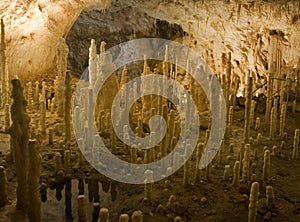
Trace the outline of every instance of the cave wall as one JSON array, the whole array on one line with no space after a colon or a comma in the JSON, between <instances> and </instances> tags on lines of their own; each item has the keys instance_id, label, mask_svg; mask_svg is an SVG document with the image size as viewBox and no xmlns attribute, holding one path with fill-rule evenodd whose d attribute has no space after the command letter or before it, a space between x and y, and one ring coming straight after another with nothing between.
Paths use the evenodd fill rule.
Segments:
<instances>
[{"instance_id":1,"label":"cave wall","mask_svg":"<svg viewBox=\"0 0 300 222\"><path fill-rule=\"evenodd\" d=\"M140 32L147 36L151 34L155 23L153 17L163 21L168 21L169 24L178 24L189 36L182 39L183 43L195 48L205 59L205 51L212 48L216 66L212 68L217 72L221 72L221 52L232 52L233 61L237 61L243 68L234 70L240 75L245 75L241 70L255 69L253 63L255 59L254 51L257 41L257 33L262 36L262 43L260 49L261 57L258 61L256 70L261 75L267 75L265 62L268 62L269 40L269 30L281 30L285 35L283 51L283 59L286 66L292 67L296 66L300 49L300 43L298 39L300 35L300 23L299 18L300 2L295 0L289 1L225 1L221 0L209 1L170 1L155 0L151 1L135 0L126 1L92 0L37 0L33 1L17 0L11 1L5 0L0 3L0 17L4 19L6 35L5 41L7 46L7 63L10 76L18 75L22 77L27 77L45 73L55 69L55 58L56 44L60 36L67 36L73 26L74 36L80 39L92 37L94 31L77 28L74 24L82 11L94 9L103 10L108 7L110 11L104 11L101 19L108 25L95 25L104 30L99 35L104 32L106 37L100 36L97 40L105 40L109 43L115 44L119 41L125 41L129 38L138 37ZM118 13L124 13L130 15L120 22L117 21ZM78 51L71 52L71 56L76 62L76 53L80 55L85 53ZM79 64L76 72L80 72L85 64ZM126 36L123 40L114 33L121 33L120 36ZM91 19L95 13L90 13ZM87 16L83 12L82 17ZM75 46L71 45L72 51Z\"/></svg>"}]
</instances>

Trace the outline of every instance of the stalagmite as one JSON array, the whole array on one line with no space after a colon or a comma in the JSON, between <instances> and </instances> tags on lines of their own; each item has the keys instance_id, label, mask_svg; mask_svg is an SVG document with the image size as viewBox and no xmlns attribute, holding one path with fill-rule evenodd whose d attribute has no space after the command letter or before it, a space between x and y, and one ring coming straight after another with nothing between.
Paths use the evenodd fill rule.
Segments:
<instances>
[{"instance_id":1,"label":"stalagmite","mask_svg":"<svg viewBox=\"0 0 300 222\"><path fill-rule=\"evenodd\" d=\"M145 186L144 184L145 194L145 198L149 201L151 202L152 198L153 182L153 171L149 170L146 170L144 174L145 176L145 181L144 179Z\"/></svg>"},{"instance_id":2,"label":"stalagmite","mask_svg":"<svg viewBox=\"0 0 300 222\"><path fill-rule=\"evenodd\" d=\"M268 180L270 176L271 165L270 158L270 152L269 150L265 150L264 152L264 156L263 171L263 180Z\"/></svg>"},{"instance_id":3,"label":"stalagmite","mask_svg":"<svg viewBox=\"0 0 300 222\"><path fill-rule=\"evenodd\" d=\"M7 132L9 128L10 124L10 113L9 104L5 104L4 109L4 113L5 117L4 120L5 132Z\"/></svg>"},{"instance_id":4,"label":"stalagmite","mask_svg":"<svg viewBox=\"0 0 300 222\"><path fill-rule=\"evenodd\" d=\"M292 155L292 159L296 159L298 158L299 148L300 134L300 130L298 129L296 129L294 134L293 149Z\"/></svg>"},{"instance_id":5,"label":"stalagmite","mask_svg":"<svg viewBox=\"0 0 300 222\"><path fill-rule=\"evenodd\" d=\"M0 166L0 208L4 206L7 202L7 187L6 182L7 184L6 174L5 170L3 166Z\"/></svg>"},{"instance_id":6,"label":"stalagmite","mask_svg":"<svg viewBox=\"0 0 300 222\"><path fill-rule=\"evenodd\" d=\"M239 185L239 179L240 171L239 173L240 167L240 161L236 161L234 167L234 175L232 185L236 187Z\"/></svg>"},{"instance_id":7,"label":"stalagmite","mask_svg":"<svg viewBox=\"0 0 300 222\"><path fill-rule=\"evenodd\" d=\"M233 117L234 107L232 106L230 106L229 110L228 125L228 132L227 132L230 136L232 133L232 129L233 121Z\"/></svg>"},{"instance_id":8,"label":"stalagmite","mask_svg":"<svg viewBox=\"0 0 300 222\"><path fill-rule=\"evenodd\" d=\"M65 179L65 216L67 220L71 220L73 219L72 214L72 187L71 178L68 174Z\"/></svg>"},{"instance_id":9,"label":"stalagmite","mask_svg":"<svg viewBox=\"0 0 300 222\"><path fill-rule=\"evenodd\" d=\"M87 202L87 200L85 196L84 195L80 195L79 197L78 195L78 222L87 222L86 212L87 212L86 206ZM101 219L100 222L102 222Z\"/></svg>"},{"instance_id":10,"label":"stalagmite","mask_svg":"<svg viewBox=\"0 0 300 222\"><path fill-rule=\"evenodd\" d=\"M260 123L261 125L260 121L260 117L257 117L255 123L255 130L259 130L260 128Z\"/></svg>"},{"instance_id":11,"label":"stalagmite","mask_svg":"<svg viewBox=\"0 0 300 222\"><path fill-rule=\"evenodd\" d=\"M48 142L50 145L53 144L53 133L54 133L52 128L50 128L48 134Z\"/></svg>"},{"instance_id":12,"label":"stalagmite","mask_svg":"<svg viewBox=\"0 0 300 222\"><path fill-rule=\"evenodd\" d=\"M12 149L14 153L14 158L16 166L17 184L17 209L21 210L26 212L27 208L27 177L28 155L29 126L30 119L26 111L27 102L26 101L23 94L23 88L21 85L20 80L16 79L11 80L13 88L11 96L14 100L11 107L11 114L12 124L9 130L11 137L11 141Z\"/></svg>"},{"instance_id":13,"label":"stalagmite","mask_svg":"<svg viewBox=\"0 0 300 222\"><path fill-rule=\"evenodd\" d=\"M0 65L1 71L0 69L1 88L2 86L0 93L1 91L1 96L0 100L2 103L1 105L0 103L0 107L2 107L2 105L7 104L9 100L8 83L8 74L6 64L6 52L5 33L5 28L3 19L1 19L1 28L0 47Z\"/></svg>"},{"instance_id":14,"label":"stalagmite","mask_svg":"<svg viewBox=\"0 0 300 222\"><path fill-rule=\"evenodd\" d=\"M56 172L60 172L58 171L62 170L62 156L58 151L55 155L56 168Z\"/></svg>"},{"instance_id":15,"label":"stalagmite","mask_svg":"<svg viewBox=\"0 0 300 222\"><path fill-rule=\"evenodd\" d=\"M270 122L269 137L270 140L274 139L274 107L271 109Z\"/></svg>"},{"instance_id":16,"label":"stalagmite","mask_svg":"<svg viewBox=\"0 0 300 222\"><path fill-rule=\"evenodd\" d=\"M248 222L254 222L256 221L257 209L257 205L259 194L259 184L258 182L254 182L253 184L252 182L251 188L249 202Z\"/></svg>"},{"instance_id":17,"label":"stalagmite","mask_svg":"<svg viewBox=\"0 0 300 222\"><path fill-rule=\"evenodd\" d=\"M256 101L252 100L251 103L250 118L250 126L253 126L254 125L255 111Z\"/></svg>"},{"instance_id":18,"label":"stalagmite","mask_svg":"<svg viewBox=\"0 0 300 222\"><path fill-rule=\"evenodd\" d=\"M41 172L41 157L39 153L39 149L37 143L38 142L34 139L35 140L29 140L28 147L28 179L27 185L28 184L27 190L28 194L28 214L30 221L34 222L38 222L41 221L41 204L40 191L39 193L40 187L39 180Z\"/></svg>"},{"instance_id":19,"label":"stalagmite","mask_svg":"<svg viewBox=\"0 0 300 222\"><path fill-rule=\"evenodd\" d=\"M230 165L225 165L224 174L223 176L224 180L228 180L230 176Z\"/></svg>"},{"instance_id":20,"label":"stalagmite","mask_svg":"<svg viewBox=\"0 0 300 222\"><path fill-rule=\"evenodd\" d=\"M272 209L274 206L274 200L275 202L273 187L271 186L266 186L266 200L267 198L266 204L268 208L268 209Z\"/></svg>"},{"instance_id":21,"label":"stalagmite","mask_svg":"<svg viewBox=\"0 0 300 222\"><path fill-rule=\"evenodd\" d=\"M250 144L246 144L245 146L244 157L242 161L243 164L242 169L242 175L241 182L243 183L247 183L249 179L249 168L250 162L249 158L250 154Z\"/></svg>"},{"instance_id":22,"label":"stalagmite","mask_svg":"<svg viewBox=\"0 0 300 222\"><path fill-rule=\"evenodd\" d=\"M40 109L40 131L42 135L45 135L46 133L46 104L44 99L43 99L41 100L40 101L40 107L39 105Z\"/></svg>"},{"instance_id":23,"label":"stalagmite","mask_svg":"<svg viewBox=\"0 0 300 222\"><path fill-rule=\"evenodd\" d=\"M64 99L64 77L67 70L67 56L69 51L68 47L64 38L60 38L57 45L57 50L56 54L57 62L56 60L57 66L58 75L57 86L57 94L55 94L55 96L57 99L57 114L61 117L63 117Z\"/></svg>"},{"instance_id":24,"label":"stalagmite","mask_svg":"<svg viewBox=\"0 0 300 222\"><path fill-rule=\"evenodd\" d=\"M132 215L132 222L143 222L143 213L140 211L134 211Z\"/></svg>"},{"instance_id":25,"label":"stalagmite","mask_svg":"<svg viewBox=\"0 0 300 222\"><path fill-rule=\"evenodd\" d=\"M199 165L201 158L202 153L204 146L204 144L203 143L199 143L197 146L196 158L195 171L194 184L196 184L200 182L200 172Z\"/></svg>"},{"instance_id":26,"label":"stalagmite","mask_svg":"<svg viewBox=\"0 0 300 222\"><path fill-rule=\"evenodd\" d=\"M71 80L70 72L67 71L65 74L65 79L64 97L64 123L65 141L65 145L66 145L70 142L71 132L71 99L72 95L70 82Z\"/></svg>"},{"instance_id":27,"label":"stalagmite","mask_svg":"<svg viewBox=\"0 0 300 222\"><path fill-rule=\"evenodd\" d=\"M119 218L119 222L129 222L129 216L126 214L121 214Z\"/></svg>"},{"instance_id":28,"label":"stalagmite","mask_svg":"<svg viewBox=\"0 0 300 222\"><path fill-rule=\"evenodd\" d=\"M109 222L109 210L106 208L101 208L100 211L99 222Z\"/></svg>"},{"instance_id":29,"label":"stalagmite","mask_svg":"<svg viewBox=\"0 0 300 222\"><path fill-rule=\"evenodd\" d=\"M280 121L280 138L282 139L284 135L285 126L286 114L286 103L285 103L281 106Z\"/></svg>"},{"instance_id":30,"label":"stalagmite","mask_svg":"<svg viewBox=\"0 0 300 222\"><path fill-rule=\"evenodd\" d=\"M101 207L100 208L100 203L96 202L94 202L93 205L92 221L93 222L98 222L100 209Z\"/></svg>"},{"instance_id":31,"label":"stalagmite","mask_svg":"<svg viewBox=\"0 0 300 222\"><path fill-rule=\"evenodd\" d=\"M70 150L66 150L64 156L65 171L66 175L69 175L70 173L71 163L70 158L71 160L71 154Z\"/></svg>"},{"instance_id":32,"label":"stalagmite","mask_svg":"<svg viewBox=\"0 0 300 222\"><path fill-rule=\"evenodd\" d=\"M32 82L28 82L27 85L27 96L28 108L29 110L32 109Z\"/></svg>"},{"instance_id":33,"label":"stalagmite","mask_svg":"<svg viewBox=\"0 0 300 222\"><path fill-rule=\"evenodd\" d=\"M245 116L244 133L244 141L246 144L249 140L250 130L250 115L251 109L252 93L252 89L253 81L252 77L249 77L248 80L247 86L247 90L245 106Z\"/></svg>"}]
</instances>

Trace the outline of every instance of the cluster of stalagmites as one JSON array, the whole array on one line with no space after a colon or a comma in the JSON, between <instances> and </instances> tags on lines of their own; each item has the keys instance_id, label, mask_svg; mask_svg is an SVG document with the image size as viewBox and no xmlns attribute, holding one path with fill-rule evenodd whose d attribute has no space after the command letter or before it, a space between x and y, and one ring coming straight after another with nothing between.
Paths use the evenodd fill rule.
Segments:
<instances>
[{"instance_id":1,"label":"cluster of stalagmites","mask_svg":"<svg viewBox=\"0 0 300 222\"><path fill-rule=\"evenodd\" d=\"M11 134L11 150L6 156L6 162L15 164L17 180L17 209L26 212L31 221L41 221L41 202L47 201L47 188L56 189L56 197L59 201L62 197L62 190L65 189L65 213L67 218L72 219L71 188L71 178L73 172L83 166L85 162L81 151L70 148L71 135L71 76L66 70L66 60L68 49L64 39L60 39L57 49L57 62L58 76L55 80L53 86L47 86L46 82L27 82L25 97L20 81L16 79L12 80L12 104L9 108L9 100L5 97L1 97L1 104L5 112L5 130ZM176 169L180 159L185 158L186 162L183 168L182 186L187 189L198 184L203 181L213 182L213 172L217 165L224 167L223 179L235 189L245 186L250 188L248 222L256 221L257 213L259 206L263 206L265 215L269 214L276 207L273 187L268 185L269 180L272 174L272 159L281 156L288 136L286 130L287 100L286 95L291 85L276 82L273 78L280 76L278 56L273 56L276 60L271 63L268 85L266 114L264 120L255 115L256 102L251 98L254 90L253 78L250 73L246 75L245 100L245 116L243 140L237 153L237 145L229 142L232 135L236 137L238 133L234 126L237 103L236 99L240 81L238 76L232 74L231 65L231 53L223 55L224 65L224 72L218 76L222 84L228 115L225 137L216 160L208 165L205 170L200 170L199 165L202 153L210 135L210 129L206 130L205 140L198 143L194 158L187 159L185 155L175 154L173 162ZM91 87L95 82L99 70L114 68L110 60L103 62L104 47L106 43L102 42L98 56L95 41L91 41L89 67L89 81L86 88L78 97L85 101L86 107L81 107L75 102L74 118L80 120L75 128L84 128L90 139L79 138L80 145L92 147L93 153L97 153L98 146L97 135L91 136L89 131L94 119L101 134L108 133L112 151L116 150L118 141L109 122L111 112L106 112L110 104L101 103L104 97L113 98L120 87L127 83L128 77L126 65L122 72L120 84L114 74L108 81L108 85L104 86L109 93L104 95L100 93L96 106L97 114L93 119L93 112L88 107L92 106L91 94L93 93ZM163 157L167 156L178 139L180 121L174 110L168 108L167 102L160 99L154 100L157 105L163 107L158 110L152 105L150 100L144 97L141 102L143 105L141 109L136 109L133 114L133 120L136 124L135 132L139 136L146 136L143 123L148 121L151 115L160 114L164 116L169 126L167 137L157 150L149 149L145 152L140 152L134 147L127 153L132 163L149 163ZM79 192L77 213L79 221L87 221L87 200L93 203L93 221L109 222L109 213L108 209L100 207L99 192L99 179L96 172L90 170L90 177L86 179L88 186L88 197L84 196L84 184L83 177L79 179L78 188ZM63 148L50 151L55 163L55 177L48 181L40 179L41 171L40 167L41 163L39 144L36 139L42 138L43 142L51 146L57 142L56 137L63 136L64 140L59 143ZM153 174L152 170L146 170L145 175L144 196L143 201L145 205L153 203ZM172 194L165 205L159 204L156 209L156 213L164 215L170 212L177 213L181 210L176 197ZM4 167L0 167L0 207L7 203L6 175ZM143 222L143 212L135 211L131 216L124 214L120 215L119 222L131 221ZM298 159L300 129L295 129L291 155L292 159ZM56 127L48 126L47 116L56 114L64 119L63 124L57 124ZM116 189L115 184L101 180L103 191L111 190L112 199L116 198ZM177 80L177 66L171 73L165 61L161 73ZM266 139L272 140L280 138L281 144L277 146L260 148ZM123 137L129 141L128 126L124 126ZM269 131L265 136L261 130L263 124L269 126ZM145 59L143 75L151 72ZM172 176L165 183L166 189L171 189ZM113 107L113 118L117 118L119 107ZM191 93L199 93L189 81ZM258 161L264 162L262 168L257 170ZM173 221L185 221L179 216L175 216ZM200 199L201 204L208 202L205 196ZM30 120L26 107L30 112L34 117ZM265 188L265 198L259 197ZM97 155L94 155L94 163L98 164ZM191 144L187 143L184 149L190 149ZM173 171L170 166L167 173ZM296 103L293 102L292 112ZM152 71L157 74L159 70ZM5 82L7 78L1 78Z\"/></svg>"}]
</instances>

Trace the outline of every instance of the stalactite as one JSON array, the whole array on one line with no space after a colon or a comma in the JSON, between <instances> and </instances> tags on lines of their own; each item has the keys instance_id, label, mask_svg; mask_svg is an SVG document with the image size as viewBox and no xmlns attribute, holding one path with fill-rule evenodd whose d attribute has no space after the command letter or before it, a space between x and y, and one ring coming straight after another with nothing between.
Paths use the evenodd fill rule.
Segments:
<instances>
[{"instance_id":1,"label":"stalactite","mask_svg":"<svg viewBox=\"0 0 300 222\"><path fill-rule=\"evenodd\" d=\"M28 151L29 129L29 125L30 119L28 115L26 110L27 102L24 97L23 92L23 88L21 85L20 80L16 79L11 80L13 88L11 96L14 100L11 107L11 114L12 124L9 130L11 137L11 144L13 148L15 164L16 164L17 188L17 209L27 212L27 178L28 156Z\"/></svg>"}]
</instances>

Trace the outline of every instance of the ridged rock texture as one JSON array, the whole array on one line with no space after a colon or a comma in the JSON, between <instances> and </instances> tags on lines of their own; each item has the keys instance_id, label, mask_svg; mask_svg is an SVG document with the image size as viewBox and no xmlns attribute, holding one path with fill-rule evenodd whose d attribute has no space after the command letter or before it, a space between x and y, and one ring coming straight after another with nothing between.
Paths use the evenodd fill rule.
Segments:
<instances>
[{"instance_id":1,"label":"ridged rock texture","mask_svg":"<svg viewBox=\"0 0 300 222\"><path fill-rule=\"evenodd\" d=\"M299 18L300 4L298 0L284 1L265 1L261 0L251 1L225 1L221 0L211 1L147 0L121 0L117 1L103 0L35 0L31 1L19 0L10 1L5 0L0 2L0 17L4 19L6 35L5 37L8 71L11 77L19 74L20 78L43 74L55 69L55 59L56 43L60 37L68 37L69 32L76 20L80 17L76 24L83 22L88 16L92 19L99 11L108 8L103 14L102 21L106 26L100 34L102 40L107 40L108 44L116 44L118 40L124 41L131 38L139 37L139 33L145 33L144 36L150 36L154 23L150 21L154 18L173 24L177 24L189 35L181 39L185 43L194 48L205 58L207 51L214 56L214 64L210 64L215 72L222 72L221 65L221 59L222 53L232 51L233 71L242 77L242 86L244 82L244 69L255 71L255 83L264 82L260 77L267 75L270 30L274 30L284 33L282 52L283 63L282 67L284 72L296 67L300 48L298 37L300 33L300 25ZM85 29L79 30L73 27L75 37L86 36L87 40L93 36L88 24ZM78 51L70 51L71 57L76 63L76 55L82 54L81 49L86 48L74 44ZM81 64L74 68L74 73L80 73L86 64ZM109 35L115 43L110 43ZM92 9L98 12L85 12ZM126 34L124 38L118 37ZM70 41L71 49L73 46Z\"/></svg>"}]
</instances>

